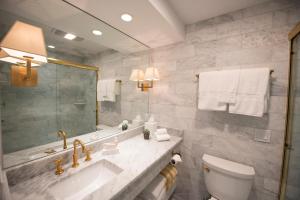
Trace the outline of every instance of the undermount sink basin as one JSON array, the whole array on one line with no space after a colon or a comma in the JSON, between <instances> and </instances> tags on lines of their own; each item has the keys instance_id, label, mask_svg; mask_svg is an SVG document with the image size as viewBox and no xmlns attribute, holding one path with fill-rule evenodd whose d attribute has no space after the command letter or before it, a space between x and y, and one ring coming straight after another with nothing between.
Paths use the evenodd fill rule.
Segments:
<instances>
[{"instance_id":1,"label":"undermount sink basin","mask_svg":"<svg viewBox=\"0 0 300 200\"><path fill-rule=\"evenodd\" d=\"M87 167L70 176L63 179L51 185L48 190L51 195L57 200L76 200L84 198L87 195L93 192L98 189L106 183L122 172L123 170L113 163L112 163L104 159L99 161L94 164Z\"/></svg>"}]
</instances>

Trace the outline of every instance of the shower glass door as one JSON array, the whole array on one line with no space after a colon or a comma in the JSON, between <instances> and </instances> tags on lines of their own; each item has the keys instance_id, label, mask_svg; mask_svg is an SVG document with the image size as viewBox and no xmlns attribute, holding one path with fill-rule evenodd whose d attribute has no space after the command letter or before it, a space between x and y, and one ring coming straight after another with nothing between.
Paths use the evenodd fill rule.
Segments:
<instances>
[{"instance_id":1,"label":"shower glass door","mask_svg":"<svg viewBox=\"0 0 300 200\"><path fill-rule=\"evenodd\" d=\"M73 137L84 134L96 131L96 84L97 80L95 71L65 66L56 67L57 71L57 79L56 77L57 84L57 88L56 111L57 115L56 117L58 129L65 130L68 134L68 138Z\"/></svg>"},{"instance_id":2,"label":"shower glass door","mask_svg":"<svg viewBox=\"0 0 300 200\"><path fill-rule=\"evenodd\" d=\"M289 104L287 126L286 142L285 153L284 172L282 184L283 188L281 192L281 199L290 200L300 200L300 36L299 34L291 40L292 44L291 49L291 66L290 77L289 100Z\"/></svg>"}]
</instances>

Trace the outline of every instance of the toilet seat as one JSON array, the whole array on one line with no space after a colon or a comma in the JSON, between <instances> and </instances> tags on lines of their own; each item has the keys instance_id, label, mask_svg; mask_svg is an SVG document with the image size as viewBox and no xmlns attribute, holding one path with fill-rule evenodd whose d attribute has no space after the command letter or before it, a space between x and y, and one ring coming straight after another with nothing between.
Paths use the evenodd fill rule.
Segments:
<instances>
[{"instance_id":1,"label":"toilet seat","mask_svg":"<svg viewBox=\"0 0 300 200\"><path fill-rule=\"evenodd\" d=\"M216 197L212 197L209 199L207 200L219 200L215 198Z\"/></svg>"}]
</instances>

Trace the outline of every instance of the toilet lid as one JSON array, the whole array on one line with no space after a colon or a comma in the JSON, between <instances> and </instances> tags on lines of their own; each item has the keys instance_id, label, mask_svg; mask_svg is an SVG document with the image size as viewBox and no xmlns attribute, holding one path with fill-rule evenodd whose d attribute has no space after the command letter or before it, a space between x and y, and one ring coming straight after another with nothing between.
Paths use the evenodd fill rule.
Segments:
<instances>
[{"instance_id":1,"label":"toilet lid","mask_svg":"<svg viewBox=\"0 0 300 200\"><path fill-rule=\"evenodd\" d=\"M254 168L250 166L245 165L227 160L216 157L206 154L204 154L202 158L204 164L211 168L222 172L226 174L229 174L233 176L241 178L250 179L254 177L255 173Z\"/></svg>"}]
</instances>

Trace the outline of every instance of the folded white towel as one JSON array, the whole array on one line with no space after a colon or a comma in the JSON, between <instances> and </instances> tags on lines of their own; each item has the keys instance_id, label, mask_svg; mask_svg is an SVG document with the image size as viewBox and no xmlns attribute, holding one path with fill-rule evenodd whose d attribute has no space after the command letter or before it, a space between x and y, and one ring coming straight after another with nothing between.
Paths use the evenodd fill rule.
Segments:
<instances>
[{"instance_id":1,"label":"folded white towel","mask_svg":"<svg viewBox=\"0 0 300 200\"><path fill-rule=\"evenodd\" d=\"M157 135L156 133L156 140L160 142L161 141L166 141L170 140L170 135L168 134L161 134Z\"/></svg>"},{"instance_id":2,"label":"folded white towel","mask_svg":"<svg viewBox=\"0 0 300 200\"><path fill-rule=\"evenodd\" d=\"M115 102L116 100L116 79L108 79L106 80L99 80L97 84L97 100L100 101L108 101Z\"/></svg>"},{"instance_id":3,"label":"folded white towel","mask_svg":"<svg viewBox=\"0 0 300 200\"><path fill-rule=\"evenodd\" d=\"M226 103L222 103L219 101L221 85L223 84L222 77L222 72L220 71L213 71L209 72L204 72L199 74L199 82L198 103L198 109L203 110L209 110L224 111L228 108L227 107Z\"/></svg>"},{"instance_id":4,"label":"folded white towel","mask_svg":"<svg viewBox=\"0 0 300 200\"><path fill-rule=\"evenodd\" d=\"M269 95L269 86L270 70L267 68L259 68L255 69L245 69L241 70L240 75L240 79L238 88L237 92L236 103L229 106L229 112L232 113L252 116L261 117L267 111Z\"/></svg>"},{"instance_id":5,"label":"folded white towel","mask_svg":"<svg viewBox=\"0 0 300 200\"><path fill-rule=\"evenodd\" d=\"M162 129L157 129L155 133L157 135L167 134L167 129L165 128L160 128Z\"/></svg>"}]
</instances>

